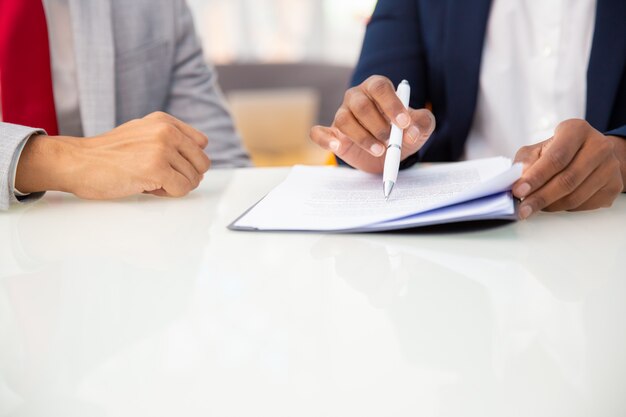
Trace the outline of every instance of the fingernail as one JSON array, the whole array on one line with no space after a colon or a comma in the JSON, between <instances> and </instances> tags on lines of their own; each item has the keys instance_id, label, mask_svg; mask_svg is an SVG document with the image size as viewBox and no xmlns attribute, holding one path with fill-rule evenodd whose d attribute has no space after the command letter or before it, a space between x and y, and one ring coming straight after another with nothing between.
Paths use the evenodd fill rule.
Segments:
<instances>
[{"instance_id":1,"label":"fingernail","mask_svg":"<svg viewBox=\"0 0 626 417\"><path fill-rule=\"evenodd\" d=\"M329 143L329 145L330 149L334 152L338 152L341 146L340 142L335 140L334 140Z\"/></svg>"},{"instance_id":2,"label":"fingernail","mask_svg":"<svg viewBox=\"0 0 626 417\"><path fill-rule=\"evenodd\" d=\"M416 143L419 138L420 138L421 134L421 133L420 129L416 126L412 126L408 129L407 133L410 138L412 142L412 143Z\"/></svg>"},{"instance_id":3,"label":"fingernail","mask_svg":"<svg viewBox=\"0 0 626 417\"><path fill-rule=\"evenodd\" d=\"M384 152L384 148L382 145L378 144L373 144L370 149L372 154L376 156L381 156Z\"/></svg>"},{"instance_id":4,"label":"fingernail","mask_svg":"<svg viewBox=\"0 0 626 417\"><path fill-rule=\"evenodd\" d=\"M532 214L533 212L532 207L531 207L528 205L522 205L522 206L520 209L520 216L521 220L525 220L529 218Z\"/></svg>"},{"instance_id":5,"label":"fingernail","mask_svg":"<svg viewBox=\"0 0 626 417\"><path fill-rule=\"evenodd\" d=\"M515 189L515 193L518 198L524 198L529 194L531 190L531 186L527 183L523 183Z\"/></svg>"},{"instance_id":6,"label":"fingernail","mask_svg":"<svg viewBox=\"0 0 626 417\"><path fill-rule=\"evenodd\" d=\"M407 114L403 113L396 117L396 122L399 128L406 128L410 123L411 122L410 118Z\"/></svg>"}]
</instances>

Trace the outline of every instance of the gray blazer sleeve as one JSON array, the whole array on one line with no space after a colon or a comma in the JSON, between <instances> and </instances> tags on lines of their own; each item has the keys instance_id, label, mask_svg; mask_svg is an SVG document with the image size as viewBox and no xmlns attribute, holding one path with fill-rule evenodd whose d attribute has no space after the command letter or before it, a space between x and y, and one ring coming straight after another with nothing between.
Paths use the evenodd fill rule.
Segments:
<instances>
[{"instance_id":1,"label":"gray blazer sleeve","mask_svg":"<svg viewBox=\"0 0 626 417\"><path fill-rule=\"evenodd\" d=\"M32 135L44 133L43 131L37 129L0 122L0 210L7 210L11 204L20 202L29 201L40 198L44 193L32 194L23 199L18 200L15 195L14 182L13 177L17 163L18 155L27 141Z\"/></svg>"},{"instance_id":2,"label":"gray blazer sleeve","mask_svg":"<svg viewBox=\"0 0 626 417\"><path fill-rule=\"evenodd\" d=\"M217 75L215 69L206 63L203 55L201 46L196 34L191 13L184 0L176 0L176 41L174 70L170 94L166 108L166 112L204 132L210 138L207 152L212 162L212 167L217 168L250 166L250 160L235 129L232 119L226 107L223 95L217 83Z\"/></svg>"}]
</instances>

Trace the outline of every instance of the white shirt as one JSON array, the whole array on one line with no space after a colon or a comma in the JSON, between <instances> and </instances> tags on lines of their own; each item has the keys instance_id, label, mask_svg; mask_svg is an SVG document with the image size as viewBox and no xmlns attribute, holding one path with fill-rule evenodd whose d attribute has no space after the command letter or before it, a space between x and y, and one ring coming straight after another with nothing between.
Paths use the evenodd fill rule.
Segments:
<instances>
[{"instance_id":1,"label":"white shirt","mask_svg":"<svg viewBox=\"0 0 626 417\"><path fill-rule=\"evenodd\" d=\"M53 85L54 98L59 130L62 135L79 137L83 135L81 117L80 113L76 61L74 50L74 42L68 0L42 0L47 20ZM18 149L15 159L17 163L21 154L22 149ZM2 121L2 109L0 105L0 121ZM19 191L15 191L18 196L23 196ZM13 170L17 169L16 162ZM12 178L15 179L15 171Z\"/></svg>"},{"instance_id":2,"label":"white shirt","mask_svg":"<svg viewBox=\"0 0 626 417\"><path fill-rule=\"evenodd\" d=\"M68 0L43 0L48 25L54 97L60 135L66 136L81 137L83 133L79 103L79 94L73 32Z\"/></svg>"},{"instance_id":3,"label":"white shirt","mask_svg":"<svg viewBox=\"0 0 626 417\"><path fill-rule=\"evenodd\" d=\"M585 118L587 87L587 73L593 37L597 0L493 0L483 53L476 112L466 146L465 158L470 159L501 155L513 158L520 147L549 139L560 122L569 118Z\"/></svg>"}]
</instances>

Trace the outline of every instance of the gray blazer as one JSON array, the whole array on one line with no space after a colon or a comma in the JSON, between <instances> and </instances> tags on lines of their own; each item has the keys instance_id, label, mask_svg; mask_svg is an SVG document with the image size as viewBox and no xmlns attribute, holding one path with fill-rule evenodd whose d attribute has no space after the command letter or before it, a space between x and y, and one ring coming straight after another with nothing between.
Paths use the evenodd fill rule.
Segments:
<instances>
[{"instance_id":1,"label":"gray blazer","mask_svg":"<svg viewBox=\"0 0 626 417\"><path fill-rule=\"evenodd\" d=\"M248 166L249 159L235 130L217 83L215 70L204 62L201 47L196 36L191 14L184 0L99 0L95 1L69 0L77 66L80 108L84 137L92 136L106 132L130 120L143 117L153 111L164 111L190 124L205 133L209 138L208 152L214 168ZM0 123L0 210L7 209L11 203L16 203L11 169L17 152L23 144L37 129Z\"/></svg>"}]
</instances>

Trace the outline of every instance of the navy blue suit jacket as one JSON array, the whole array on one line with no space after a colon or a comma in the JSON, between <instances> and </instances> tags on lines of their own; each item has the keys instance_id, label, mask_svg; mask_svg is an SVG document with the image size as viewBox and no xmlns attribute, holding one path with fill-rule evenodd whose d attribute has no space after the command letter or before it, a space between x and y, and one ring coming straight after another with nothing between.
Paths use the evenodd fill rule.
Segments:
<instances>
[{"instance_id":1,"label":"navy blue suit jacket","mask_svg":"<svg viewBox=\"0 0 626 417\"><path fill-rule=\"evenodd\" d=\"M419 160L432 161L456 161L462 156L475 112L483 47L492 0L379 0L371 22L368 26L360 59L353 78L353 85L358 85L370 76L377 74L390 78L396 85L403 79L408 79L412 87L411 108L422 108L429 102L438 121L437 129L422 151L405 161L404 167ZM596 23L588 74L586 120L601 132L626 137L626 0L598 0ZM509 97L513 106L516 97Z\"/></svg>"}]
</instances>

